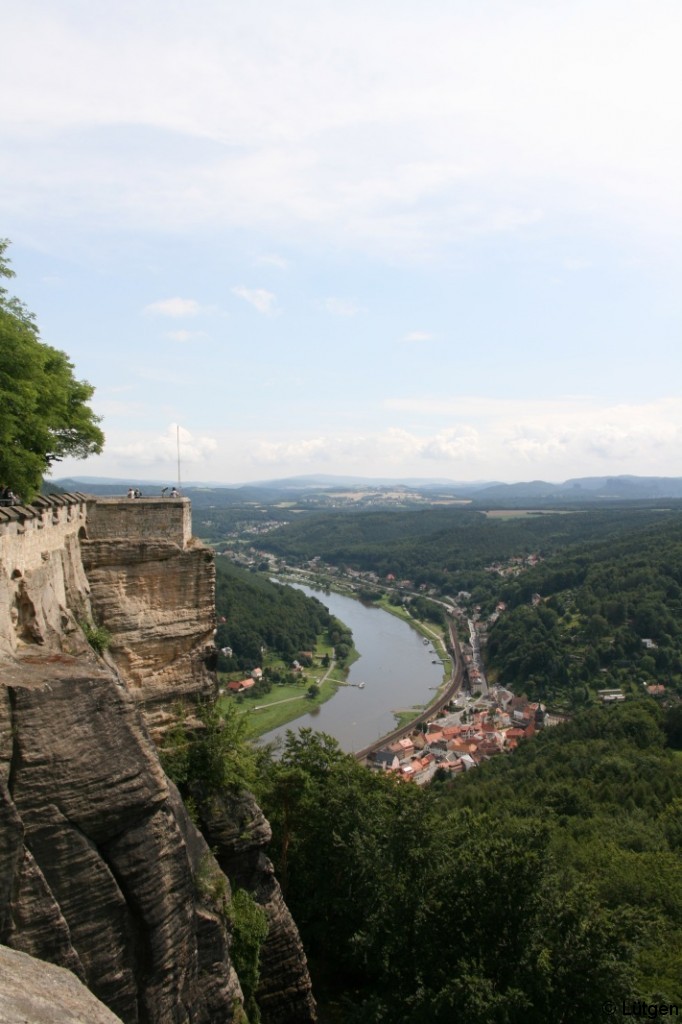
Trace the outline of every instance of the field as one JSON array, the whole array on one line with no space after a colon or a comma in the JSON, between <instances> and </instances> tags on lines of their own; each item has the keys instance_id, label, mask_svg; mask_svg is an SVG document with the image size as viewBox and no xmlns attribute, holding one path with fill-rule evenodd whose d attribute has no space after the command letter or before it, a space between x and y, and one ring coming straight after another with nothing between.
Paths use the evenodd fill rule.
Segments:
<instances>
[{"instance_id":1,"label":"field","mask_svg":"<svg viewBox=\"0 0 682 1024\"><path fill-rule=\"evenodd\" d=\"M317 706L332 698L347 677L349 666L359 657L354 648L342 667L332 662L327 670L320 663L325 654L332 658L334 649L319 636L315 654L316 664L305 670L294 683L275 684L269 692L256 697L226 694L219 699L219 707L224 708L235 702L240 714L246 716L246 737L254 739L274 729L293 721ZM312 684L320 686L318 696L310 697L307 691ZM273 669L282 665L272 665Z\"/></svg>"}]
</instances>

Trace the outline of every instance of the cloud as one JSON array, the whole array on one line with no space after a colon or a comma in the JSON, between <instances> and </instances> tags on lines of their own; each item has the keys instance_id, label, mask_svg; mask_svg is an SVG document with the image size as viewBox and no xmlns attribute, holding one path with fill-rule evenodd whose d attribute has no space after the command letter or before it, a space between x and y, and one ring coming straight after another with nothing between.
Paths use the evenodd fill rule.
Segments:
<instances>
[{"instance_id":1,"label":"cloud","mask_svg":"<svg viewBox=\"0 0 682 1024\"><path fill-rule=\"evenodd\" d=\"M167 332L165 336L173 341L184 343L203 340L207 337L206 332L200 331L177 330L175 331Z\"/></svg>"},{"instance_id":2,"label":"cloud","mask_svg":"<svg viewBox=\"0 0 682 1024\"><path fill-rule=\"evenodd\" d=\"M440 420L445 417L451 421L428 430L426 419L420 428L395 426L375 432L325 434L291 439L257 440L251 449L254 461L287 467L342 466L355 471L381 473L381 466L395 468L401 473L454 474L461 478L483 475L503 479L527 479L539 476L552 480L578 475L612 473L666 474L682 446L682 398L667 398L640 404L601 405L589 397L567 397L558 401L478 398L471 396L432 408L426 400L410 404Z\"/></svg>"},{"instance_id":3,"label":"cloud","mask_svg":"<svg viewBox=\"0 0 682 1024\"><path fill-rule=\"evenodd\" d=\"M251 289L241 285L231 288L233 294L252 305L259 313L269 315L275 312L275 307L276 297L273 293L262 288Z\"/></svg>"},{"instance_id":4,"label":"cloud","mask_svg":"<svg viewBox=\"0 0 682 1024\"><path fill-rule=\"evenodd\" d=\"M203 477L223 481L257 479L301 472L354 473L363 476L416 476L469 480L494 479L512 481L539 479L558 481L577 476L628 474L669 476L682 448L682 395L639 404L602 404L585 396L557 401L508 399L496 402L470 395L466 402L454 401L467 414L431 417L381 428L296 432L283 421L281 428L246 427L225 428L215 437L180 430L182 467L197 466ZM108 429L106 450L91 467L94 474L127 475L136 467L154 469L156 478L175 475L177 429L173 423L160 435L130 428L131 418L141 411L132 404L123 410L128 426L126 432ZM84 465L64 462L66 473L84 472ZM114 414L118 411L113 405L107 410Z\"/></svg>"},{"instance_id":5,"label":"cloud","mask_svg":"<svg viewBox=\"0 0 682 1024\"><path fill-rule=\"evenodd\" d=\"M434 435L421 436L399 428L392 428L376 433L321 435L281 441L262 440L254 448L254 459L259 462L282 465L310 465L343 461L343 465L364 465L370 460L382 465L401 466L414 461L453 461L476 456L479 446L478 434L473 428L446 429Z\"/></svg>"},{"instance_id":6,"label":"cloud","mask_svg":"<svg viewBox=\"0 0 682 1024\"><path fill-rule=\"evenodd\" d=\"M259 257L255 262L258 265L270 266L283 271L289 269L289 261L282 257L275 254L267 254Z\"/></svg>"},{"instance_id":7,"label":"cloud","mask_svg":"<svg viewBox=\"0 0 682 1024\"><path fill-rule=\"evenodd\" d=\"M159 300L148 305L144 308L143 312L148 315L159 315L174 318L189 317L197 315L201 310L199 303L193 299L186 299L178 297L174 297L163 300Z\"/></svg>"},{"instance_id":8,"label":"cloud","mask_svg":"<svg viewBox=\"0 0 682 1024\"><path fill-rule=\"evenodd\" d=\"M433 335L431 333L417 330L410 332L403 336L402 341L410 343L422 343L433 339Z\"/></svg>"},{"instance_id":9,"label":"cloud","mask_svg":"<svg viewBox=\"0 0 682 1024\"><path fill-rule=\"evenodd\" d=\"M325 310L334 316L347 317L351 317L356 315L365 309L353 300L330 297L323 300L322 305Z\"/></svg>"},{"instance_id":10,"label":"cloud","mask_svg":"<svg viewBox=\"0 0 682 1024\"><path fill-rule=\"evenodd\" d=\"M464 426L445 430L419 444L418 455L423 458L438 461L459 461L463 459L476 459L480 456L481 448L481 442L479 434L475 428L468 426Z\"/></svg>"},{"instance_id":11,"label":"cloud","mask_svg":"<svg viewBox=\"0 0 682 1024\"><path fill-rule=\"evenodd\" d=\"M319 437L281 442L261 441L254 450L254 461L270 464L286 464L292 462L309 462L316 458L324 459L330 457L333 442L326 438Z\"/></svg>"},{"instance_id":12,"label":"cloud","mask_svg":"<svg viewBox=\"0 0 682 1024\"><path fill-rule=\"evenodd\" d=\"M15 99L1 111L0 209L20 209L59 219L161 227L270 227L289 239L292 229L363 249L416 258L473 233L514 233L542 220L596 219L658 233L676 232L682 223L682 201L677 187L682 169L682 139L678 130L678 53L682 14L678 2L659 0L654 20L645 5L596 0L591 5L515 3L399 5L398 11L353 0L339 6L301 2L286 10L272 0L234 14L209 0L200 0L192 18L184 7L151 0L121 17L117 9L94 25L77 15L81 7L34 0L7 13L4 28L14 44L0 65L0 90ZM120 75L122 53L130 74Z\"/></svg>"},{"instance_id":13,"label":"cloud","mask_svg":"<svg viewBox=\"0 0 682 1024\"><path fill-rule=\"evenodd\" d=\"M150 435L123 443L107 445L106 455L120 465L131 467L142 466L167 467L168 472L175 472L177 464L178 446L178 433L176 424L170 424L165 434L159 435ZM217 450L218 444L214 438L206 436L197 437L181 426L179 433L181 465L185 463L200 463Z\"/></svg>"}]
</instances>

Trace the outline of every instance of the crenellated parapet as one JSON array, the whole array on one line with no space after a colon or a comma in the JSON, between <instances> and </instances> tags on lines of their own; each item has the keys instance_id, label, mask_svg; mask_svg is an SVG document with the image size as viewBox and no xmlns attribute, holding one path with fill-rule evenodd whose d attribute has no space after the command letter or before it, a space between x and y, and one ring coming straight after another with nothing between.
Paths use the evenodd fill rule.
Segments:
<instances>
[{"instance_id":1,"label":"crenellated parapet","mask_svg":"<svg viewBox=\"0 0 682 1024\"><path fill-rule=\"evenodd\" d=\"M0 564L11 574L23 574L38 567L48 554L64 548L67 538L85 536L88 498L82 493L70 493L36 498L31 505L0 506Z\"/></svg>"}]
</instances>

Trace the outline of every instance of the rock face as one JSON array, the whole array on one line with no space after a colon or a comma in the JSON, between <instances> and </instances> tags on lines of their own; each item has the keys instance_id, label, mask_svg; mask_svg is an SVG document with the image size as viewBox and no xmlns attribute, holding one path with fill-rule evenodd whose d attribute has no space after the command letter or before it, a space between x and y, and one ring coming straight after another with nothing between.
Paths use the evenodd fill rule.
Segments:
<instances>
[{"instance_id":1,"label":"rock face","mask_svg":"<svg viewBox=\"0 0 682 1024\"><path fill-rule=\"evenodd\" d=\"M88 990L71 972L28 956L0 945L0 1020L7 1024L121 1024L120 1018L116 1016L91 994Z\"/></svg>"},{"instance_id":2,"label":"rock face","mask_svg":"<svg viewBox=\"0 0 682 1024\"><path fill-rule=\"evenodd\" d=\"M11 748L2 751L9 768L1 787L7 822L1 872L6 884L0 942L71 969L126 1023L181 1024L196 1020L232 1022L234 1003L241 1004L241 991L228 956L229 939L226 924L196 886L200 859L212 859L209 850L174 800L133 698L94 658L37 654L19 655L11 669L2 666L11 720ZM211 963L210 993L201 966L207 958L206 937L211 950L220 949L223 957ZM222 1007L215 1007L215 989L221 992Z\"/></svg>"},{"instance_id":3,"label":"rock face","mask_svg":"<svg viewBox=\"0 0 682 1024\"><path fill-rule=\"evenodd\" d=\"M214 652L215 606L215 575L212 551L191 538L188 500L126 500L108 499L88 502L87 539L81 540L81 551L89 588L94 620L105 624L110 637L109 654L135 699L143 705L148 717L182 698L213 694L215 682L207 663Z\"/></svg>"},{"instance_id":4,"label":"rock face","mask_svg":"<svg viewBox=\"0 0 682 1024\"><path fill-rule=\"evenodd\" d=\"M67 969L126 1024L230 1024L244 1021L242 991L230 957L229 883L162 770L141 711L214 687L204 656L213 621L213 580L210 553L187 538L186 506L161 508L171 537L158 538L142 506L134 504L138 538L115 539L110 509L97 519L81 495L0 517L0 943ZM315 1021L310 982L298 936L262 848L270 830L253 801L247 795L222 808L219 827L221 858L238 885L250 888L267 911L271 927L263 951L259 999L266 1024ZM112 653L101 660L87 643L78 622L95 620L112 633ZM112 512L126 520L120 501ZM220 886L202 884L208 873ZM0 997L8 990L0 978Z\"/></svg>"},{"instance_id":5,"label":"rock face","mask_svg":"<svg viewBox=\"0 0 682 1024\"><path fill-rule=\"evenodd\" d=\"M206 835L221 867L235 886L249 890L266 913L269 929L261 954L261 979L257 997L265 1024L304 1024L315 1019L315 1008L305 956L298 932L285 902L271 863L263 850L271 838L270 826L252 796L248 793L232 794L226 793L201 807Z\"/></svg>"},{"instance_id":6,"label":"rock face","mask_svg":"<svg viewBox=\"0 0 682 1024\"><path fill-rule=\"evenodd\" d=\"M135 699L149 712L157 706L170 705L182 698L213 694L215 684L207 664L213 650L214 612L214 567L212 553L200 544L183 550L172 543L150 541L143 544L122 541L83 541L81 547L94 619L105 624L111 638L108 653Z\"/></svg>"}]
</instances>

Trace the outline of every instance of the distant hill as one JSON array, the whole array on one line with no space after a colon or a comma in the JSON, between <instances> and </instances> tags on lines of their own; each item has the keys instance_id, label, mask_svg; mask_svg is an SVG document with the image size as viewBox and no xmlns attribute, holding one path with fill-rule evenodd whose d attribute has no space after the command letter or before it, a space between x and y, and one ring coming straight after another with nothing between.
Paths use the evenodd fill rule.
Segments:
<instances>
[{"instance_id":1,"label":"distant hill","mask_svg":"<svg viewBox=\"0 0 682 1024\"><path fill-rule=\"evenodd\" d=\"M241 484L190 481L183 484L183 490L188 496L208 498L212 495L222 504L256 501L273 502L296 495L301 496L333 490L352 491L371 489L382 490L398 488L433 499L436 495L472 499L479 503L499 502L516 504L520 501L549 502L620 501L669 499L682 498L682 477L646 477L627 475L572 478L560 483L537 480L509 484L489 481L452 481L437 479L399 478L366 478L353 476L307 475ZM53 484L66 491L85 491L95 494L124 494L130 485L139 487L149 495L160 493L165 482L136 478L123 479L88 477L72 477L47 482L46 490Z\"/></svg>"},{"instance_id":2,"label":"distant hill","mask_svg":"<svg viewBox=\"0 0 682 1024\"><path fill-rule=\"evenodd\" d=\"M530 499L537 500L574 500L579 501L610 500L641 500L682 498L682 478L668 477L641 477L624 475L612 477L588 477L571 479L559 484L542 481L535 481L511 484L497 484L479 489L475 493L477 501Z\"/></svg>"}]
</instances>

